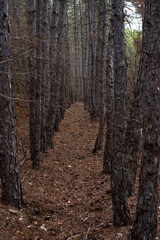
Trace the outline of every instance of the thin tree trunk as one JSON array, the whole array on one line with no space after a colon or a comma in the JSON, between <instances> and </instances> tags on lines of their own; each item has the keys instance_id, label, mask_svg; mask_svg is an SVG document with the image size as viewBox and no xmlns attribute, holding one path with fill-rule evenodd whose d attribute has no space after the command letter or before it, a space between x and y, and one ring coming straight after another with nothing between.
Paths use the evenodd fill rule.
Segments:
<instances>
[{"instance_id":1,"label":"thin tree trunk","mask_svg":"<svg viewBox=\"0 0 160 240\"><path fill-rule=\"evenodd\" d=\"M113 131L114 111L114 47L112 30L111 28L110 31L108 41L107 61L107 67L106 74L107 72L106 81L106 112L107 126L106 139L104 155L103 162L103 172L106 174L110 174L111 172L111 164L113 156Z\"/></svg>"},{"instance_id":2,"label":"thin tree trunk","mask_svg":"<svg viewBox=\"0 0 160 240\"><path fill-rule=\"evenodd\" d=\"M81 57L80 55L81 59L80 63L81 65L81 73L80 77L81 87L81 95L80 93L81 98L80 100L84 99L83 98L84 93L84 89L83 85L84 81L83 82L84 78L84 56L85 58L84 53L84 29L83 24L84 18L83 20L82 5L82 0L80 0L79 3L80 20L80 31L81 39L80 37L81 45L81 55L80 53Z\"/></svg>"},{"instance_id":3,"label":"thin tree trunk","mask_svg":"<svg viewBox=\"0 0 160 240\"><path fill-rule=\"evenodd\" d=\"M84 39L84 58L83 56L84 62L84 68L83 85L83 94L84 104L84 108L88 110L89 112L89 48L88 50L89 46L88 37L89 36L88 31L88 1L85 1L85 26L84 30L85 34Z\"/></svg>"},{"instance_id":4,"label":"thin tree trunk","mask_svg":"<svg viewBox=\"0 0 160 240\"><path fill-rule=\"evenodd\" d=\"M89 69L90 93L90 105L89 110L92 122L93 121L95 121L97 116L96 111L96 101L95 97L96 91L96 31L96 4L95 0L88 2L88 7L89 25L89 47L90 61L88 62L89 64Z\"/></svg>"},{"instance_id":5,"label":"thin tree trunk","mask_svg":"<svg viewBox=\"0 0 160 240\"><path fill-rule=\"evenodd\" d=\"M68 109L71 105L71 50L70 52L71 48L71 45L69 31L69 25L67 12L66 11L67 19L67 24L66 29L67 27L66 41L67 45L66 43L65 59L66 63L65 62L66 68L66 106ZM67 5L67 9L68 11L68 7Z\"/></svg>"},{"instance_id":6,"label":"thin tree trunk","mask_svg":"<svg viewBox=\"0 0 160 240\"><path fill-rule=\"evenodd\" d=\"M98 150L102 149L103 144L104 128L105 121L104 108L104 89L105 69L105 55L106 35L106 22L107 8L107 4L106 0L100 0L99 3L98 20L97 49L96 69L96 73L97 91L97 96L96 101L97 99L97 105L96 110L97 108L97 113L99 116L99 131L96 140L95 145L93 151L93 153L97 152Z\"/></svg>"},{"instance_id":7,"label":"thin tree trunk","mask_svg":"<svg viewBox=\"0 0 160 240\"><path fill-rule=\"evenodd\" d=\"M27 0L27 16L29 31L28 31L30 39L29 50L30 50L30 54L28 58L30 85L30 147L31 153L32 165L34 169L39 169L40 157L40 136L41 116L41 110L40 105L41 107L40 90L41 88L40 75L38 79L38 74L35 74L36 70L36 59L35 61L36 55L36 1L31 0Z\"/></svg>"},{"instance_id":8,"label":"thin tree trunk","mask_svg":"<svg viewBox=\"0 0 160 240\"><path fill-rule=\"evenodd\" d=\"M14 20L12 21L16 22L16 30L17 28L16 35L16 39L17 37L16 43L17 41L17 47L21 48L21 59L18 58L19 64L19 70L22 70L22 68L25 73L28 73L29 71L28 66L28 62L26 57L27 56L23 54L25 48L25 44L23 40L19 38L22 38L20 37L24 36L25 32L24 32L22 24L20 20L20 12L18 6L20 3L19 1L13 0L12 1L12 6L14 14ZM27 74L25 76L25 83L26 84L23 86L28 88L29 79L29 75ZM18 78L18 83L16 84L21 84L21 83ZM17 77L16 75L15 79L13 79L15 81ZM11 67L15 66L15 62L14 65ZM13 74L13 76L12 78L15 76ZM13 87L14 89L14 84Z\"/></svg>"},{"instance_id":9,"label":"thin tree trunk","mask_svg":"<svg viewBox=\"0 0 160 240\"><path fill-rule=\"evenodd\" d=\"M63 91L64 85L63 87L64 75L64 63L65 45L65 37L66 31L65 33L66 15L66 9L67 11L66 4L66 0L61 0L63 1L59 1L59 16L58 35L58 41L57 39L58 45L57 61L56 70L56 76L55 87L56 91L55 98L57 102L56 112L55 129L56 130L58 130L59 126L59 124L63 116L63 109L64 107L62 97L61 99L63 93L60 91Z\"/></svg>"},{"instance_id":10,"label":"thin tree trunk","mask_svg":"<svg viewBox=\"0 0 160 240\"><path fill-rule=\"evenodd\" d=\"M14 112L14 108L12 96L12 86L11 73L10 50L9 25L8 0L1 0L0 5L0 56L1 60L0 65L0 107L1 111L0 118L0 167L2 186L2 201L3 203L12 205L13 207L22 208L22 197L21 186L19 176L19 172L17 152L16 134L15 127Z\"/></svg>"},{"instance_id":11,"label":"thin tree trunk","mask_svg":"<svg viewBox=\"0 0 160 240\"><path fill-rule=\"evenodd\" d=\"M52 18L50 32L50 67L51 77L50 102L48 114L48 118L47 123L48 124L47 129L47 137L48 147L49 145L52 149L53 147L53 139L55 127L56 113L57 106L56 93L59 90L57 89L56 88L55 80L56 78L56 68L55 70L57 63L57 52L58 44L57 46L58 31L59 11L59 0L55 0L54 2L53 0L52 11Z\"/></svg>"},{"instance_id":12,"label":"thin tree trunk","mask_svg":"<svg viewBox=\"0 0 160 240\"><path fill-rule=\"evenodd\" d=\"M49 0L40 0L42 1L41 8L41 37L42 57L42 81L41 100L41 151L45 152L47 149L47 120L49 107L50 91L50 79L49 60L49 37L50 39L49 32L49 13L48 9L49 5Z\"/></svg>"},{"instance_id":13,"label":"thin tree trunk","mask_svg":"<svg viewBox=\"0 0 160 240\"><path fill-rule=\"evenodd\" d=\"M115 112L114 117L113 140L113 155L111 169L111 180L112 196L113 210L114 226L120 226L127 225L130 220L130 216L128 206L126 199L124 186L123 167L124 147L125 133L126 105L125 100L126 96L126 67L125 46L124 23L124 11L123 13L124 6L124 2L120 0L112 0L112 18L113 30L114 52L114 63L115 85L114 91L115 99Z\"/></svg>"},{"instance_id":14,"label":"thin tree trunk","mask_svg":"<svg viewBox=\"0 0 160 240\"><path fill-rule=\"evenodd\" d=\"M65 45L64 64L64 77L65 81L64 86L65 100L64 98L65 110L70 107L71 103L71 71L71 63L70 58L71 60L70 47L70 40L69 31L68 14L68 5L66 5L66 10L65 23L66 21L65 28Z\"/></svg>"},{"instance_id":15,"label":"thin tree trunk","mask_svg":"<svg viewBox=\"0 0 160 240\"><path fill-rule=\"evenodd\" d=\"M79 55L78 57L79 51L79 41L78 43L79 39L78 26L78 21L77 0L74 0L73 3L73 12L74 28L74 56L75 60L74 58L75 64L75 74L76 90L76 101L79 101L80 95L80 90L79 73Z\"/></svg>"}]
</instances>

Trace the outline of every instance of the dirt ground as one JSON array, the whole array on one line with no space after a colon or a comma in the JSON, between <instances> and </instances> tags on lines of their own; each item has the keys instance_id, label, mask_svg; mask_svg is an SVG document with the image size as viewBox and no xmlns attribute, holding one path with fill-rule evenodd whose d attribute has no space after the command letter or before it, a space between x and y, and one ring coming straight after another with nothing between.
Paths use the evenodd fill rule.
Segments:
<instances>
[{"instance_id":1,"label":"dirt ground","mask_svg":"<svg viewBox=\"0 0 160 240\"><path fill-rule=\"evenodd\" d=\"M0 205L0 240L95 240L125 240L130 239L129 236L131 225L126 227L117 228L113 226L112 211L112 206L110 190L110 181L109 176L102 174L103 158L103 151L99 151L96 155L92 155L92 151L98 129L98 122L91 123L90 118L84 110L82 103L75 103L70 109L66 111L65 118L61 122L59 131L55 133L54 144L54 149L45 154L41 154L41 166L39 171L32 170L29 149L29 114L28 107L20 104L16 105L16 114L20 170L23 192L24 206L22 210L18 210L8 206ZM136 207L137 197L137 192L135 195L128 200L133 221ZM160 229L158 229L157 240L160 235Z\"/></svg>"}]
</instances>

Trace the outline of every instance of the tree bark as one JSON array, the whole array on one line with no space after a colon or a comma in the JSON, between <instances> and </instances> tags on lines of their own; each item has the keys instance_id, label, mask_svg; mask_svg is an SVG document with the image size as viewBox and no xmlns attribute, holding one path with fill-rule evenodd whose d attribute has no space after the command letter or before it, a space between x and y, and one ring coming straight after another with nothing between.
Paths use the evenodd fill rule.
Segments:
<instances>
[{"instance_id":1,"label":"tree bark","mask_svg":"<svg viewBox=\"0 0 160 240\"><path fill-rule=\"evenodd\" d=\"M88 1L85 1L85 19L84 38L84 68L83 85L83 97L84 105L84 109L87 109L89 111L90 94L89 83L89 43L88 39L89 35L88 30Z\"/></svg>"},{"instance_id":2,"label":"tree bark","mask_svg":"<svg viewBox=\"0 0 160 240\"><path fill-rule=\"evenodd\" d=\"M65 37L66 31L65 33L66 27L65 29L66 19L66 9L67 11L66 4L66 0L61 0L63 1L59 1L59 15L58 34L58 41L57 39L58 45L57 60L56 65L56 69L55 67L56 72L55 91L56 89L55 99L57 103L56 110L55 131L56 130L58 130L60 121L63 117L63 112L64 108L62 96L63 93L62 92L64 89L64 66L65 42Z\"/></svg>"},{"instance_id":3,"label":"tree bark","mask_svg":"<svg viewBox=\"0 0 160 240\"><path fill-rule=\"evenodd\" d=\"M140 64L140 73L139 78L137 82L135 91L134 98L130 115L130 119L129 119L126 132L125 143L125 155L124 170L125 186L125 190L127 195L130 196L134 193L134 189L136 178L137 173L138 163L141 157L142 147L143 137L142 133L143 123L143 112L142 114L143 104L142 100L143 94L143 83L141 77L141 72L143 71L142 64L141 62Z\"/></svg>"},{"instance_id":4,"label":"tree bark","mask_svg":"<svg viewBox=\"0 0 160 240\"><path fill-rule=\"evenodd\" d=\"M29 46L30 54L28 58L30 85L30 146L32 163L32 167L35 169L39 169L40 157L40 141L41 113L41 100L40 96L41 86L40 76L38 72L35 75L36 69L36 59L35 61L36 55L36 1L34 0L27 0L27 18L29 30L28 31L30 42Z\"/></svg>"},{"instance_id":5,"label":"tree bark","mask_svg":"<svg viewBox=\"0 0 160 240\"><path fill-rule=\"evenodd\" d=\"M47 128L47 143L52 149L53 147L53 139L55 127L56 113L57 106L56 93L59 90L57 89L56 88L56 68L55 70L57 63L57 51L58 45L57 40L58 36L58 32L59 12L59 0L55 0L54 2L53 0L52 11L52 18L50 30L50 65L51 79L50 98L49 109L48 113Z\"/></svg>"},{"instance_id":6,"label":"tree bark","mask_svg":"<svg viewBox=\"0 0 160 240\"><path fill-rule=\"evenodd\" d=\"M144 104L143 112L144 120L143 128L144 134L144 142L139 185L138 203L137 206L136 216L131 233L132 240L152 240L156 239L157 219L158 190L158 184L160 153L160 106L159 108L160 100L160 48L159 50L160 42L160 0L145 0L145 14L143 32L143 37L142 56L141 60L142 68L142 72L140 77L144 84L143 100Z\"/></svg>"},{"instance_id":7,"label":"tree bark","mask_svg":"<svg viewBox=\"0 0 160 240\"><path fill-rule=\"evenodd\" d=\"M89 62L88 60L89 68L88 66L89 74L89 80L90 98L90 102L89 111L91 118L92 121L95 121L97 116L96 109L96 98L95 100L96 94L96 43L97 45L96 36L96 1L94 0L92 1L88 1L88 16L89 22L88 20L89 28Z\"/></svg>"},{"instance_id":8,"label":"tree bark","mask_svg":"<svg viewBox=\"0 0 160 240\"><path fill-rule=\"evenodd\" d=\"M0 118L0 163L2 187L2 201L3 203L12 205L13 207L20 208L22 207L22 197L21 186L19 176L19 172L17 152L16 134L15 127L14 112L14 108L12 96L12 87L11 72L10 43L9 32L10 30L9 25L8 0L1 0L0 5L0 60L1 58L0 65L0 107L1 111Z\"/></svg>"},{"instance_id":9,"label":"tree bark","mask_svg":"<svg viewBox=\"0 0 160 240\"><path fill-rule=\"evenodd\" d=\"M115 101L114 128L113 129L113 154L111 170L111 180L112 196L113 210L114 226L120 226L127 225L130 220L130 216L125 194L123 172L124 142L125 138L125 134L126 104L125 100L126 90L126 65L125 46L124 23L124 11L123 13L124 6L124 2L120 0L112 0L112 21L114 48L114 63L115 85L114 91Z\"/></svg>"},{"instance_id":10,"label":"tree bark","mask_svg":"<svg viewBox=\"0 0 160 240\"><path fill-rule=\"evenodd\" d=\"M106 114L107 126L106 139L104 155L103 162L103 172L106 174L110 174L111 172L111 164L113 156L113 131L114 111L114 49L113 36L112 29L110 29L110 31L108 39L108 43L107 60L106 79Z\"/></svg>"},{"instance_id":11,"label":"tree bark","mask_svg":"<svg viewBox=\"0 0 160 240\"><path fill-rule=\"evenodd\" d=\"M80 97L80 83L79 74L80 76L79 71L80 73L79 68L79 38L78 21L79 23L78 18L78 9L77 0L74 0L73 3L73 11L74 27L74 58L75 74L76 90L76 101L79 101Z\"/></svg>"},{"instance_id":12,"label":"tree bark","mask_svg":"<svg viewBox=\"0 0 160 240\"><path fill-rule=\"evenodd\" d=\"M104 89L105 69L105 55L106 35L106 22L107 8L107 4L106 0L101 0L99 1L98 12L98 23L97 38L96 65L96 81L97 85L96 90L96 103L96 107L97 115L99 115L99 130L94 147L93 152L94 153L101 149L102 149L103 144L104 130L105 119L104 110Z\"/></svg>"},{"instance_id":13,"label":"tree bark","mask_svg":"<svg viewBox=\"0 0 160 240\"><path fill-rule=\"evenodd\" d=\"M71 105L71 76L72 78L71 73L71 46L69 30L69 21L67 13L68 11L68 7L67 5L66 18L66 41L65 58L65 80L66 90L65 88L66 95L65 93L66 98L65 105L66 103L66 108L69 108Z\"/></svg>"},{"instance_id":14,"label":"tree bark","mask_svg":"<svg viewBox=\"0 0 160 240\"><path fill-rule=\"evenodd\" d=\"M49 37L50 39L49 32L49 0L41 0L41 40L42 60L42 73L41 71L42 77L41 76L42 81L41 100L41 151L44 152L47 150L47 120L49 108L50 94L50 78L49 59Z\"/></svg>"}]
</instances>

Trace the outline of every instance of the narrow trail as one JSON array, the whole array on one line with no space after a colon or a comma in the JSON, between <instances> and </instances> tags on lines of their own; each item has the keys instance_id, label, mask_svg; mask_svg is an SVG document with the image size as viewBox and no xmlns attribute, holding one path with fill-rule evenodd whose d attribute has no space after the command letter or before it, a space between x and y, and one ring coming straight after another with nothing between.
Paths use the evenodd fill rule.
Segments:
<instances>
[{"instance_id":1,"label":"narrow trail","mask_svg":"<svg viewBox=\"0 0 160 240\"><path fill-rule=\"evenodd\" d=\"M98 129L98 122L91 123L90 119L84 110L82 103L75 103L70 109L66 111L65 118L61 122L59 131L55 133L54 144L54 149L49 150L47 154L42 154L41 168L37 171L31 169L31 161L27 160L21 165L23 158L28 156L29 152L29 140L28 111L23 109L19 106L17 110L19 116L17 120L19 124L17 129L19 148L20 168L23 191L25 205L22 211L15 213L9 211L7 206L0 205L1 212L0 221L1 230L0 240L7 240L11 239L18 240L77 240L114 240L119 239L126 240L129 233L130 226L118 229L113 226L111 195L109 190L106 194L106 189L110 190L109 176L102 174L103 151L99 151L97 155L93 155L92 151ZM131 198L131 207L135 208L135 199Z\"/></svg>"}]
</instances>

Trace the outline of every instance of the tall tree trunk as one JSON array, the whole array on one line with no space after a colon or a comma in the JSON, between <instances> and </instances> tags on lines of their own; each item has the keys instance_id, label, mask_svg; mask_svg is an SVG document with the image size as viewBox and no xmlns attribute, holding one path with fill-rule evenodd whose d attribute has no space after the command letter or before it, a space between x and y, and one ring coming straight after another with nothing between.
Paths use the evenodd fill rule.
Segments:
<instances>
[{"instance_id":1,"label":"tall tree trunk","mask_svg":"<svg viewBox=\"0 0 160 240\"><path fill-rule=\"evenodd\" d=\"M104 155L103 162L103 172L107 174L110 174L111 172L111 164L113 156L113 131L114 111L114 49L113 36L112 29L110 29L110 31L108 41L107 61L107 65L106 74L107 74L106 79L106 114L107 126L106 139Z\"/></svg>"},{"instance_id":2,"label":"tall tree trunk","mask_svg":"<svg viewBox=\"0 0 160 240\"><path fill-rule=\"evenodd\" d=\"M8 4L8 0L1 0L0 5L0 60L1 58L0 67L0 107L1 111L0 118L0 163L2 187L2 201L3 203L12 205L13 207L22 208L22 195L20 182L19 175L19 171L17 153L16 133L15 129L14 110L12 95L12 86L11 73L10 52L9 23Z\"/></svg>"},{"instance_id":3,"label":"tall tree trunk","mask_svg":"<svg viewBox=\"0 0 160 240\"><path fill-rule=\"evenodd\" d=\"M89 26L89 50L90 58L88 63L89 65L89 75L90 87L89 85L90 91L90 105L89 110L91 118L92 121L96 120L97 115L96 110L96 98L95 100L96 92L96 1L94 0L88 2L88 10L89 22L88 20Z\"/></svg>"},{"instance_id":4,"label":"tall tree trunk","mask_svg":"<svg viewBox=\"0 0 160 240\"><path fill-rule=\"evenodd\" d=\"M85 3L85 17L84 15L85 20L84 41L84 58L83 56L84 62L84 68L83 85L83 94L84 104L84 108L88 110L89 112L89 101L90 103L89 97L90 93L89 92L90 88L89 90L89 43L88 39L89 35L88 30L88 1L86 0Z\"/></svg>"},{"instance_id":5,"label":"tall tree trunk","mask_svg":"<svg viewBox=\"0 0 160 240\"><path fill-rule=\"evenodd\" d=\"M76 90L76 101L79 101L80 95L80 90L79 73L79 55L78 57L79 51L79 40L78 23L78 9L77 0L74 0L73 3L73 11L74 27L74 54L75 74Z\"/></svg>"},{"instance_id":6,"label":"tall tree trunk","mask_svg":"<svg viewBox=\"0 0 160 240\"><path fill-rule=\"evenodd\" d=\"M58 90L56 87L56 82L55 84L56 78L56 74L57 56L57 52L58 44L57 46L58 31L59 11L59 0L55 0L54 2L53 0L52 11L52 17L50 31L50 67L51 79L50 98L49 109L48 113L47 128L47 138L48 146L53 147L53 139L55 127L56 113L57 105L58 103L56 97L56 93Z\"/></svg>"},{"instance_id":7,"label":"tall tree trunk","mask_svg":"<svg viewBox=\"0 0 160 240\"><path fill-rule=\"evenodd\" d=\"M42 81L41 100L41 151L45 152L47 149L47 120L49 107L50 95L50 78L49 59L49 37L50 39L49 32L49 9L48 11L49 4L49 0L41 0L41 37L42 57Z\"/></svg>"},{"instance_id":8,"label":"tall tree trunk","mask_svg":"<svg viewBox=\"0 0 160 240\"><path fill-rule=\"evenodd\" d=\"M84 55L84 24L83 26L84 22L83 16L84 16L82 12L82 0L80 0L79 3L80 20L80 31L81 39L80 37L81 45L81 74L80 78L81 84L81 99L80 99L81 101L84 94L84 86L83 88L84 80L84 64L85 60L83 59L87 56Z\"/></svg>"},{"instance_id":9,"label":"tall tree trunk","mask_svg":"<svg viewBox=\"0 0 160 240\"><path fill-rule=\"evenodd\" d=\"M67 5L66 19L67 17L66 32L67 30L66 37L66 42L65 59L65 68L66 66L65 74L66 84L65 82L66 88L66 106L68 109L71 105L71 50L70 52L71 48L71 45L69 31L69 25L67 11L68 13L68 7Z\"/></svg>"},{"instance_id":10,"label":"tall tree trunk","mask_svg":"<svg viewBox=\"0 0 160 240\"><path fill-rule=\"evenodd\" d=\"M65 110L70 107L71 103L71 95L70 97L71 91L71 87L70 89L71 83L71 65L70 56L71 58L70 51L70 40L69 31L68 14L68 6L66 1L66 7L65 14L66 12L65 21L65 44L64 63L64 97L65 95L64 104Z\"/></svg>"},{"instance_id":11,"label":"tall tree trunk","mask_svg":"<svg viewBox=\"0 0 160 240\"><path fill-rule=\"evenodd\" d=\"M64 86L63 87L64 79L64 63L65 45L65 39L66 31L65 33L66 27L66 11L67 9L66 0L61 0L63 1L59 1L59 16L58 33L58 37L57 41L58 43L57 62L55 72L56 70L56 76L55 87L56 91L55 98L57 102L56 112L55 129L56 130L58 130L59 124L63 116L64 105L63 104L62 93Z\"/></svg>"},{"instance_id":12,"label":"tall tree trunk","mask_svg":"<svg viewBox=\"0 0 160 240\"><path fill-rule=\"evenodd\" d=\"M139 183L139 189L138 202L135 221L134 222L131 236L133 240L152 240L156 239L157 219L158 190L159 172L160 150L160 81L160 48L159 50L160 42L160 0L145 0L145 14L143 32L143 38L142 55L141 62L142 66L141 71L141 75L140 77L144 84L143 100L144 104L143 112L144 116L144 123L143 127L144 135L144 142L142 159L140 176Z\"/></svg>"},{"instance_id":13,"label":"tall tree trunk","mask_svg":"<svg viewBox=\"0 0 160 240\"><path fill-rule=\"evenodd\" d=\"M124 6L124 2L120 0L112 0L112 23L114 47L114 63L115 85L114 91L115 99L115 112L114 117L113 140L113 154L111 170L111 179L112 197L113 209L114 225L119 226L127 225L130 220L130 216L125 194L123 172L123 165L125 134L126 105L125 99L126 91L126 65L125 46L124 23L124 11L123 13Z\"/></svg>"},{"instance_id":14,"label":"tall tree trunk","mask_svg":"<svg viewBox=\"0 0 160 240\"><path fill-rule=\"evenodd\" d=\"M23 28L20 17L20 8L19 10L18 6L20 3L20 1L14 0L12 0L12 5L14 16L14 17L13 21L16 22L16 27L14 27L18 30L14 32L14 37L16 33L16 39L17 47L21 48L21 58L17 58L18 62L19 69L17 70L21 71L23 68L23 72L27 73L24 75L25 79L25 83L22 85L26 88L28 88L29 78L28 72L29 72L28 66L28 62L26 56L25 54L24 56L24 50L26 46L25 45L24 41L21 39L20 38L25 35L25 30ZM15 78L13 74L13 90L15 87L14 81L18 80L17 79L17 75ZM23 83L20 80L22 79L22 74L19 81L19 78L17 84L20 85ZM14 65L12 67L16 65L14 61Z\"/></svg>"},{"instance_id":15,"label":"tall tree trunk","mask_svg":"<svg viewBox=\"0 0 160 240\"><path fill-rule=\"evenodd\" d=\"M96 109L97 113L99 116L99 130L93 151L94 154L98 150L102 149L103 144L104 128L105 121L104 108L104 89L105 69L105 55L106 35L106 22L107 8L107 4L106 0L99 0L98 13L98 21L97 40L97 48L96 55L97 53L96 60L96 71L97 93L97 97L96 99L97 103Z\"/></svg>"},{"instance_id":16,"label":"tall tree trunk","mask_svg":"<svg viewBox=\"0 0 160 240\"><path fill-rule=\"evenodd\" d=\"M140 64L140 73L139 78L137 82L134 96L134 100L132 106L132 108L130 114L130 118L128 122L126 133L125 142L125 155L124 170L125 186L125 190L127 195L130 196L134 193L134 188L135 184L138 165L138 163L141 157L142 147L143 138L142 134L143 120L143 112L142 114L143 104L142 100L143 96L143 83L141 77L141 72L143 71L142 64L141 62Z\"/></svg>"},{"instance_id":17,"label":"tall tree trunk","mask_svg":"<svg viewBox=\"0 0 160 240\"><path fill-rule=\"evenodd\" d=\"M35 61L36 55L36 0L27 0L27 12L28 12L27 16L29 31L28 31L30 39L29 50L30 50L30 54L28 58L30 85L30 147L31 153L32 165L34 169L39 169L40 155L40 137L41 117L41 103L40 94L41 84L40 77L39 73L35 74L36 70L36 59Z\"/></svg>"}]
</instances>

